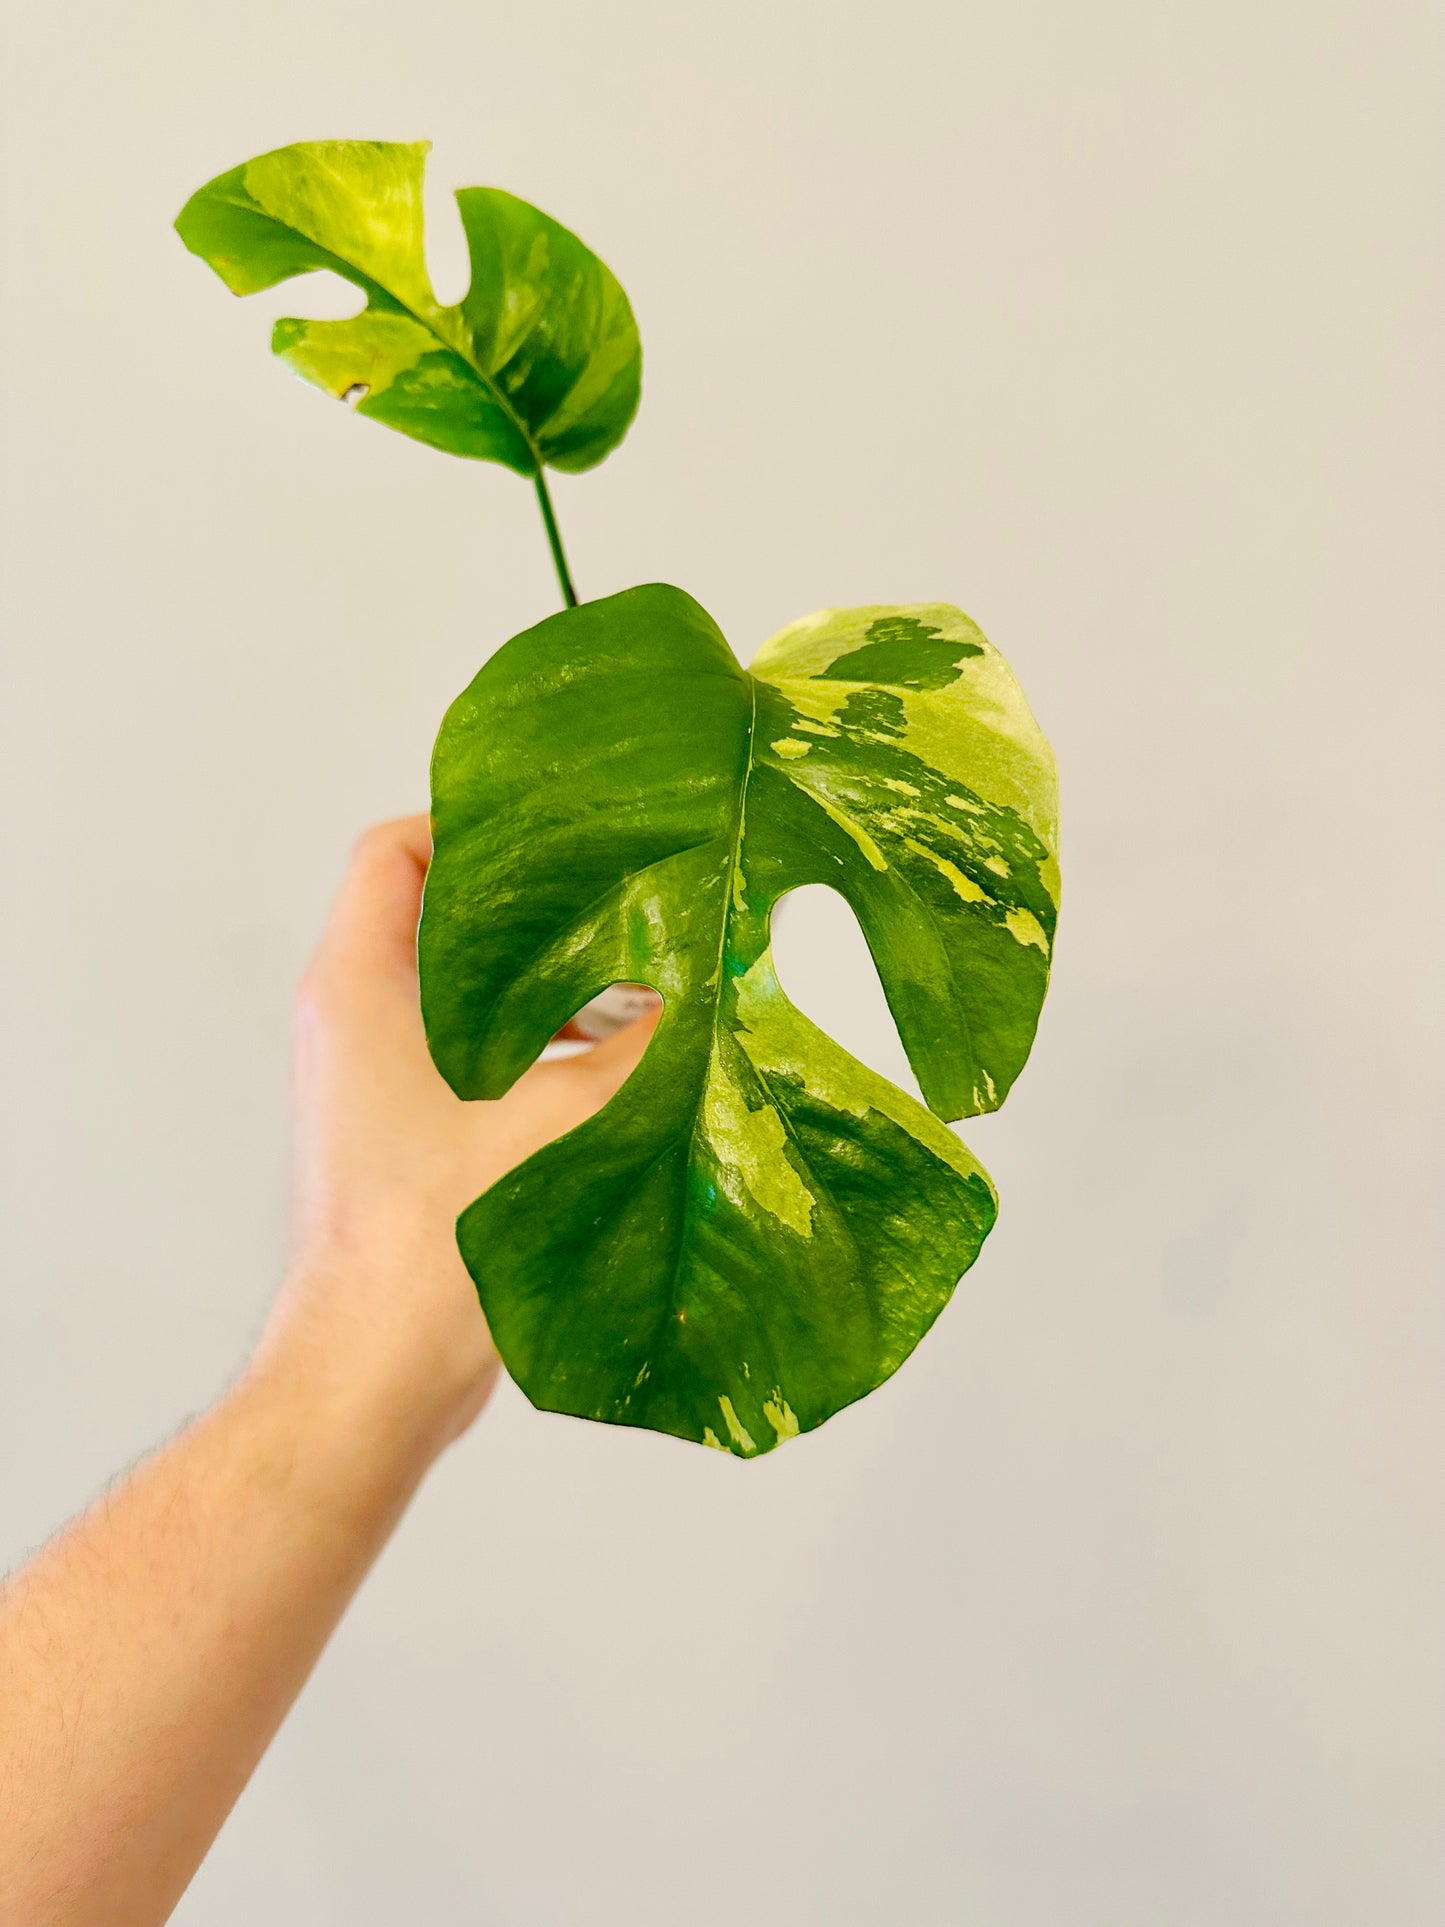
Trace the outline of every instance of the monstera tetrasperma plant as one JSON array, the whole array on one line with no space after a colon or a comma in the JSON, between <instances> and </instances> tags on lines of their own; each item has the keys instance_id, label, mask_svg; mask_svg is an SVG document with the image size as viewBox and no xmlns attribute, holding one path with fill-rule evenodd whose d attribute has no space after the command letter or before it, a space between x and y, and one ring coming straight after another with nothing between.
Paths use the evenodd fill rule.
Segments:
<instances>
[{"instance_id":1,"label":"monstera tetrasperma plant","mask_svg":"<svg viewBox=\"0 0 1445 1927\"><path fill-rule=\"evenodd\" d=\"M534 480L566 607L499 648L445 716L433 761L434 853L419 935L423 1014L434 1061L463 1098L501 1096L579 1007L614 982L648 983L663 996L663 1015L639 1068L603 1111L496 1182L459 1219L458 1240L508 1370L539 1407L664 1431L750 1457L810 1428L881 1384L913 1350L978 1252L997 1209L990 1180L946 1124L1001 1105L1028 1054L1048 977L1058 891L1053 758L1007 665L966 615L944 603L828 610L785 627L743 669L707 612L678 588L650 585L576 605L544 470L588 468L621 441L638 404L641 351L627 298L603 264L554 220L497 189L458 193L473 279L460 304L436 303L422 244L423 145L335 142L296 145L245 163L198 192L177 221L183 240L240 294L322 267L353 281L368 300L352 320L277 322L272 346L299 374L385 424L452 453L501 462ZM830 884L857 913L927 1108L857 1062L790 1004L774 975L768 927L779 898L804 883Z\"/></svg>"}]
</instances>

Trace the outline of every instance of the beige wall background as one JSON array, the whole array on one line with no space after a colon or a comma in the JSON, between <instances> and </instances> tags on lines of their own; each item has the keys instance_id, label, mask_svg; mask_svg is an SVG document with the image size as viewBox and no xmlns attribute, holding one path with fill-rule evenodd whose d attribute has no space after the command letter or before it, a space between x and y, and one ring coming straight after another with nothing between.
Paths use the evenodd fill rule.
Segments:
<instances>
[{"instance_id":1,"label":"beige wall background","mask_svg":"<svg viewBox=\"0 0 1445 1927\"><path fill-rule=\"evenodd\" d=\"M299 290L234 302L168 231L188 191L235 161L298 137L432 137L436 280L454 290L464 259L446 193L469 181L507 185L576 227L620 273L648 354L641 419L607 467L556 489L583 594L668 578L700 597L746 655L773 628L824 603L951 598L1008 653L1060 754L1067 890L1055 986L1033 1064L1003 1115L967 1129L1002 1191L999 1230L934 1334L895 1382L818 1434L757 1465L536 1414L512 1390L430 1481L177 1917L186 1927L795 1923L804 1927L1427 1927L1445 1907L1441 1342L1442 267L1439 7L1400 0L1157 0L551 5L11 0L4 67L5 1279L0 1305L0 1556L16 1558L225 1381L257 1327L284 1258L287 1005L351 837L367 820L419 806L435 723L486 654L554 602L530 492L504 471L454 463L325 405L267 357L270 316L323 310ZM850 918L826 898L792 916L781 964L801 1000L876 1064L899 1052Z\"/></svg>"}]
</instances>

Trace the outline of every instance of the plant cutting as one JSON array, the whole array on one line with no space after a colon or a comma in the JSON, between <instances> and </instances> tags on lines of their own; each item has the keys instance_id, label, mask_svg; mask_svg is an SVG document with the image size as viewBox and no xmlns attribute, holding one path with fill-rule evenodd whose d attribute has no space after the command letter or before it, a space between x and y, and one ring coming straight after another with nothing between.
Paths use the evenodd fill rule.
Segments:
<instances>
[{"instance_id":1,"label":"plant cutting","mask_svg":"<svg viewBox=\"0 0 1445 1927\"><path fill-rule=\"evenodd\" d=\"M492 1184L458 1220L457 1239L507 1369L537 1407L675 1434L749 1458L819 1424L887 1379L928 1331L994 1224L993 1186L948 1124L1001 1106L1028 1056L1048 980L1058 894L1056 785L1052 755L1007 664L967 616L945 602L826 610L781 628L744 667L706 611L681 589L656 583L578 602L545 473L589 469L621 442L640 400L641 347L629 303L612 273L570 231L496 188L458 192L472 281L459 304L438 304L426 274L421 226L425 143L301 143L251 160L200 189L178 217L180 237L239 295L321 268L353 282L366 305L345 321L279 320L272 350L308 381L368 417L454 455L503 463L533 484L564 607L496 649L444 717L431 765L434 845L418 939L423 1019L435 1064L463 1099L500 1097L578 1010L613 984L648 984L664 1008L640 1067L599 1114ZM786 892L820 882L839 892L857 914L924 1100L921 1104L854 1059L788 1002L773 968L769 922Z\"/></svg>"}]
</instances>

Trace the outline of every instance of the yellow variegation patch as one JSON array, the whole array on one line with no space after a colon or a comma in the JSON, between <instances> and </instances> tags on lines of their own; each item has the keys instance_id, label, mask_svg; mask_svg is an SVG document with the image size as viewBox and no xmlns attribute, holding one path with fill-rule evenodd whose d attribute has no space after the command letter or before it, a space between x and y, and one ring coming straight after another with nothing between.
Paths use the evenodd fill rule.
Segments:
<instances>
[{"instance_id":1,"label":"yellow variegation patch","mask_svg":"<svg viewBox=\"0 0 1445 1927\"><path fill-rule=\"evenodd\" d=\"M740 1205L749 1199L801 1237L811 1236L814 1198L789 1161L786 1129L778 1110L765 1099L753 1109L718 1057L710 1065L703 1110L703 1128L717 1165L719 1182Z\"/></svg>"}]
</instances>

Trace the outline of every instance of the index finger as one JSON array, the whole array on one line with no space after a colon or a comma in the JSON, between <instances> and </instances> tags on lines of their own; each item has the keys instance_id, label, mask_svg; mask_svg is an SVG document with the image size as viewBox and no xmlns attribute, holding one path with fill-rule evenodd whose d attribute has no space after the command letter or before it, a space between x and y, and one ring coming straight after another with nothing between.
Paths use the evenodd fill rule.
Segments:
<instances>
[{"instance_id":1,"label":"index finger","mask_svg":"<svg viewBox=\"0 0 1445 1927\"><path fill-rule=\"evenodd\" d=\"M327 939L338 939L347 946L414 967L416 934L423 885L432 850L429 816L418 814L378 824L364 832L356 842L327 926Z\"/></svg>"}]
</instances>

